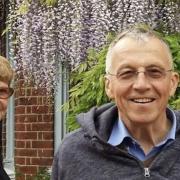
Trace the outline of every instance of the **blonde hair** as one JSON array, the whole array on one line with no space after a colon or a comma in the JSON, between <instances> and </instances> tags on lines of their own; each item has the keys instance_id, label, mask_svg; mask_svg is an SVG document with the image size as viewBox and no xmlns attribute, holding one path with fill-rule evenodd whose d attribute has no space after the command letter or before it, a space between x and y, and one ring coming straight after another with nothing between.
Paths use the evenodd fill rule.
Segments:
<instances>
[{"instance_id":1,"label":"blonde hair","mask_svg":"<svg viewBox=\"0 0 180 180\"><path fill-rule=\"evenodd\" d=\"M140 26L135 26L131 28L128 30L124 31L117 36L114 41L110 44L106 57L106 72L107 74L110 70L112 62L111 63L112 57L112 52L115 45L122 39L126 37L132 38L133 39L137 41L144 42L148 42L149 38L154 37L152 38L156 38L160 40L167 50L171 67L173 68L173 60L171 52L169 47L165 41L156 33L158 32L153 31L150 27L144 26L138 25Z\"/></svg>"},{"instance_id":2,"label":"blonde hair","mask_svg":"<svg viewBox=\"0 0 180 180\"><path fill-rule=\"evenodd\" d=\"M9 86L13 78L14 74L14 72L8 60L5 58L1 56L0 57L0 81L2 81L8 83Z\"/></svg>"}]
</instances>

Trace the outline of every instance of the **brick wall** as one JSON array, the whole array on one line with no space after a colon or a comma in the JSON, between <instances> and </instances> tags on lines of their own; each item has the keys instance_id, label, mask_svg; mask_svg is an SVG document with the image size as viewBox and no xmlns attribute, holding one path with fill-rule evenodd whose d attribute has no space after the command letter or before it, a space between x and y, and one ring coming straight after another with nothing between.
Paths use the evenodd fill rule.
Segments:
<instances>
[{"instance_id":1,"label":"brick wall","mask_svg":"<svg viewBox=\"0 0 180 180\"><path fill-rule=\"evenodd\" d=\"M46 93L43 93L43 89L36 89L32 87L23 85L23 80L19 80L16 82L15 101L15 163L17 176L16 179L21 180L33 179L33 175L37 173L41 167L49 167L52 165L53 151L53 105L50 99L51 97L46 95Z\"/></svg>"}]
</instances>

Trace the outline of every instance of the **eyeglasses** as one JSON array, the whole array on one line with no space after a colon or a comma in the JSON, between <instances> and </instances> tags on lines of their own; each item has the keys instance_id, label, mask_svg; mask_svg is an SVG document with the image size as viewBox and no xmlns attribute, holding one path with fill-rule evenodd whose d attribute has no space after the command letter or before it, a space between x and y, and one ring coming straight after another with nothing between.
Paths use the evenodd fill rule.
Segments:
<instances>
[{"instance_id":1,"label":"eyeglasses","mask_svg":"<svg viewBox=\"0 0 180 180\"><path fill-rule=\"evenodd\" d=\"M165 77L167 73L172 71L172 69L166 70L165 70L161 68L154 67L152 68L147 68L143 71L139 71L132 69L127 68L123 69L116 74L113 74L108 72L107 74L114 76L116 76L116 78L117 78L119 82L126 83L134 82L136 79L139 73L144 73L147 79L152 82L154 81L161 80Z\"/></svg>"},{"instance_id":2,"label":"eyeglasses","mask_svg":"<svg viewBox=\"0 0 180 180\"><path fill-rule=\"evenodd\" d=\"M7 88L0 88L0 99L6 99L10 97L14 92L14 89L9 87Z\"/></svg>"}]
</instances>

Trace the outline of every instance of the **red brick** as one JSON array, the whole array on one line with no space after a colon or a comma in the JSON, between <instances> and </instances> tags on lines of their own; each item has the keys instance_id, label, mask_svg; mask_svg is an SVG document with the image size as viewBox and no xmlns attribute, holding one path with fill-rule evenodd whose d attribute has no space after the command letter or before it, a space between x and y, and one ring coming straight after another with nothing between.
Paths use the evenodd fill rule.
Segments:
<instances>
[{"instance_id":1,"label":"red brick","mask_svg":"<svg viewBox=\"0 0 180 180\"><path fill-rule=\"evenodd\" d=\"M46 97L43 97L42 102L42 103L47 105L50 104L48 99L50 98Z\"/></svg>"},{"instance_id":2,"label":"red brick","mask_svg":"<svg viewBox=\"0 0 180 180\"><path fill-rule=\"evenodd\" d=\"M29 123L37 122L37 116L33 114L34 115L30 114L32 115L26 115L26 118L24 122Z\"/></svg>"},{"instance_id":3,"label":"red brick","mask_svg":"<svg viewBox=\"0 0 180 180\"><path fill-rule=\"evenodd\" d=\"M25 106L16 106L15 109L15 113L18 114L25 114Z\"/></svg>"},{"instance_id":4,"label":"red brick","mask_svg":"<svg viewBox=\"0 0 180 180\"><path fill-rule=\"evenodd\" d=\"M23 140L28 139L37 139L37 132L23 132L17 133L16 131L16 139L25 139Z\"/></svg>"},{"instance_id":5,"label":"red brick","mask_svg":"<svg viewBox=\"0 0 180 180\"><path fill-rule=\"evenodd\" d=\"M31 165L31 158L26 158L26 162L23 164L27 165Z\"/></svg>"},{"instance_id":6,"label":"red brick","mask_svg":"<svg viewBox=\"0 0 180 180\"><path fill-rule=\"evenodd\" d=\"M38 132L38 140L43 140L43 133L42 132Z\"/></svg>"},{"instance_id":7,"label":"red brick","mask_svg":"<svg viewBox=\"0 0 180 180\"><path fill-rule=\"evenodd\" d=\"M51 132L42 132L43 136L43 140L52 140L54 136L54 134L51 130Z\"/></svg>"},{"instance_id":8,"label":"red brick","mask_svg":"<svg viewBox=\"0 0 180 180\"><path fill-rule=\"evenodd\" d=\"M43 123L45 122L41 123L36 123L32 124L32 131L52 131L53 130L53 126L52 122L48 123Z\"/></svg>"},{"instance_id":9,"label":"red brick","mask_svg":"<svg viewBox=\"0 0 180 180\"><path fill-rule=\"evenodd\" d=\"M28 174L36 174L37 172L37 168L38 170L37 166L19 166L18 169L19 171L25 174L25 173Z\"/></svg>"},{"instance_id":10,"label":"red brick","mask_svg":"<svg viewBox=\"0 0 180 180\"><path fill-rule=\"evenodd\" d=\"M24 115L16 115L15 117L16 123L20 123L25 122L27 117Z\"/></svg>"},{"instance_id":11,"label":"red brick","mask_svg":"<svg viewBox=\"0 0 180 180\"><path fill-rule=\"evenodd\" d=\"M15 130L18 131L25 131L26 129L26 128L25 124L20 123L22 124L16 123L15 126Z\"/></svg>"},{"instance_id":12,"label":"red brick","mask_svg":"<svg viewBox=\"0 0 180 180\"><path fill-rule=\"evenodd\" d=\"M37 105L43 105L43 97L38 96L37 99Z\"/></svg>"},{"instance_id":13,"label":"red brick","mask_svg":"<svg viewBox=\"0 0 180 180\"><path fill-rule=\"evenodd\" d=\"M26 131L31 131L32 129L32 124L30 123L26 123L25 126Z\"/></svg>"},{"instance_id":14,"label":"red brick","mask_svg":"<svg viewBox=\"0 0 180 180\"><path fill-rule=\"evenodd\" d=\"M38 151L38 156L41 157L53 157L53 155L54 151L52 149L48 150L41 149L39 150Z\"/></svg>"},{"instance_id":15,"label":"red brick","mask_svg":"<svg viewBox=\"0 0 180 180\"><path fill-rule=\"evenodd\" d=\"M32 148L53 148L53 141L32 141Z\"/></svg>"},{"instance_id":16,"label":"red brick","mask_svg":"<svg viewBox=\"0 0 180 180\"><path fill-rule=\"evenodd\" d=\"M25 148L26 141L25 143L25 141L15 140L15 144L16 148Z\"/></svg>"},{"instance_id":17,"label":"red brick","mask_svg":"<svg viewBox=\"0 0 180 180\"><path fill-rule=\"evenodd\" d=\"M27 101L28 103L27 98L21 97L22 98L18 98L18 105L27 105Z\"/></svg>"},{"instance_id":18,"label":"red brick","mask_svg":"<svg viewBox=\"0 0 180 180\"><path fill-rule=\"evenodd\" d=\"M37 150L31 149L22 149L16 148L16 156L21 156L21 157L25 156L32 157L37 157Z\"/></svg>"},{"instance_id":19,"label":"red brick","mask_svg":"<svg viewBox=\"0 0 180 180\"><path fill-rule=\"evenodd\" d=\"M32 106L32 113L43 114L47 114L48 112L48 108L50 107L46 106L42 106L38 105L40 106Z\"/></svg>"},{"instance_id":20,"label":"red brick","mask_svg":"<svg viewBox=\"0 0 180 180\"><path fill-rule=\"evenodd\" d=\"M36 116L38 117L38 122L42 122L43 120L43 115L41 114Z\"/></svg>"},{"instance_id":21,"label":"red brick","mask_svg":"<svg viewBox=\"0 0 180 180\"><path fill-rule=\"evenodd\" d=\"M25 144L25 148L30 149L28 148L32 148L32 141L28 141L26 140Z\"/></svg>"},{"instance_id":22,"label":"red brick","mask_svg":"<svg viewBox=\"0 0 180 180\"><path fill-rule=\"evenodd\" d=\"M37 97L29 97L27 100L27 105L37 105L38 101L37 102Z\"/></svg>"},{"instance_id":23,"label":"red brick","mask_svg":"<svg viewBox=\"0 0 180 180\"><path fill-rule=\"evenodd\" d=\"M26 158L22 157L16 157L15 160L15 164L17 165L21 164L25 164L26 160Z\"/></svg>"},{"instance_id":24,"label":"red brick","mask_svg":"<svg viewBox=\"0 0 180 180\"><path fill-rule=\"evenodd\" d=\"M48 166L52 165L52 158L32 158L31 161L32 161L32 165L37 165L35 164L41 165L45 165L46 163L46 166L50 165Z\"/></svg>"},{"instance_id":25,"label":"red brick","mask_svg":"<svg viewBox=\"0 0 180 180\"><path fill-rule=\"evenodd\" d=\"M53 114L45 114L47 115L42 115L43 119L43 122L52 122L53 120Z\"/></svg>"},{"instance_id":26,"label":"red brick","mask_svg":"<svg viewBox=\"0 0 180 180\"><path fill-rule=\"evenodd\" d=\"M31 114L32 112L32 107L31 106L27 106L26 108L26 112L27 114Z\"/></svg>"},{"instance_id":27,"label":"red brick","mask_svg":"<svg viewBox=\"0 0 180 180\"><path fill-rule=\"evenodd\" d=\"M32 96L47 96L47 92L45 88L37 88L39 89L32 88Z\"/></svg>"}]
</instances>

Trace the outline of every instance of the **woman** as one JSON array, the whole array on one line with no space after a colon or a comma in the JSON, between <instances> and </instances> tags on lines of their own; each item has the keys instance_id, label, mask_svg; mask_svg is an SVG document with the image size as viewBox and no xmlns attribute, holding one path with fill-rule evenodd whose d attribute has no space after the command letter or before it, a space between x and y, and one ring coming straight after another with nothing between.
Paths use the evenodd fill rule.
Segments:
<instances>
[{"instance_id":1,"label":"woman","mask_svg":"<svg viewBox=\"0 0 180 180\"><path fill-rule=\"evenodd\" d=\"M2 121L5 117L7 109L8 102L8 98L12 95L14 90L10 86L11 82L13 78L13 71L8 61L8 60L1 56L0 57L0 143L2 139ZM10 179L4 169L3 166L2 149L0 149L0 180L10 180ZM2 145L1 146L2 148Z\"/></svg>"}]
</instances>

